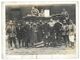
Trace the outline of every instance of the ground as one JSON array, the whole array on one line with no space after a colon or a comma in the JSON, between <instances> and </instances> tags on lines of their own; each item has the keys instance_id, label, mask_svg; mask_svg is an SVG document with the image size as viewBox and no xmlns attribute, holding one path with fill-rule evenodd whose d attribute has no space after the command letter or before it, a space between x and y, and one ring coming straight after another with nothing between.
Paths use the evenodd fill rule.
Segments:
<instances>
[{"instance_id":1,"label":"ground","mask_svg":"<svg viewBox=\"0 0 80 60\"><path fill-rule=\"evenodd\" d=\"M75 54L75 49L73 49L69 47L65 48L67 47L61 46L62 47L59 46L57 47L47 47L35 48L25 48L13 49L14 50L7 49L7 52L6 53L10 55L30 55L43 54Z\"/></svg>"}]
</instances>

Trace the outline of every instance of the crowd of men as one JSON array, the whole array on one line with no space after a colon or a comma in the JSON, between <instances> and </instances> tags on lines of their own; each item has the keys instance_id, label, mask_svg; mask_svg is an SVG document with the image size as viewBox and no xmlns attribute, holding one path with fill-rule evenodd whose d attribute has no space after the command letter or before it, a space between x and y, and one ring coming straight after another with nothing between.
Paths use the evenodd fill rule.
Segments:
<instances>
[{"instance_id":1,"label":"crowd of men","mask_svg":"<svg viewBox=\"0 0 80 60\"><path fill-rule=\"evenodd\" d=\"M58 18L57 20L53 20L52 18L48 21L44 20L46 21L40 20L37 22L28 21L24 21L24 23L22 20L22 23L17 22L13 20L10 20L7 24L6 33L8 37L7 42L8 40L9 48L13 48L13 44L15 48L19 48L24 47L26 48L31 47L36 47L36 43L41 42L43 42L45 48L46 47L50 47L48 46L52 47L61 46L63 45L67 47L67 46L71 46L72 48L74 47L75 35L76 35L75 32L75 25L69 17L67 13L67 11L66 13L64 8L62 14L66 15L65 16L65 19L61 21L63 21L62 23ZM34 14L33 11L32 13ZM38 13L38 10L37 11Z\"/></svg>"}]
</instances>

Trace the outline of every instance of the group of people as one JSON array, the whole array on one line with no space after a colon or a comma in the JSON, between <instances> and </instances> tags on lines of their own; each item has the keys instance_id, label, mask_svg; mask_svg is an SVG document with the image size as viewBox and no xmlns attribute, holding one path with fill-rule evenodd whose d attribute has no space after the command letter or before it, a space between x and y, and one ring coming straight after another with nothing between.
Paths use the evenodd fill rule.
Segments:
<instances>
[{"instance_id":1,"label":"group of people","mask_svg":"<svg viewBox=\"0 0 80 60\"><path fill-rule=\"evenodd\" d=\"M36 45L35 44L39 42L43 42L44 46L50 46L55 47L61 45L59 46L64 45L67 47L68 46L74 47L75 35L75 26L72 21L73 20L69 20L68 24L65 19L64 21L63 19L63 23L60 22L60 20L56 20L50 19L50 21L44 21L44 23L41 19L40 21L35 23L36 22L30 22L28 21L23 24L19 23L15 23L17 22L10 20L8 23L7 28L7 32L8 40L7 38L9 46L9 47L13 47L13 44L15 48L20 47L18 48L25 47L25 48L32 47L36 47Z\"/></svg>"},{"instance_id":2,"label":"group of people","mask_svg":"<svg viewBox=\"0 0 80 60\"><path fill-rule=\"evenodd\" d=\"M65 15L65 19L61 20L59 19L55 20L51 18L50 20L40 20L36 22L34 21L24 21L18 22L20 21L16 22L15 20L9 20L9 21L6 26L6 34L8 37L7 42L8 40L8 46L11 48L13 48L13 46L16 48L26 47L24 48L32 47L36 47L36 43L43 42L44 46L46 47L51 46L49 47L54 47L63 45L67 47L67 46L71 46L72 48L76 45L74 45L76 35L75 30L75 25L71 19L70 20L68 12L64 9L63 8L63 12L60 14ZM31 11L32 15L38 16L39 11L33 7Z\"/></svg>"}]
</instances>

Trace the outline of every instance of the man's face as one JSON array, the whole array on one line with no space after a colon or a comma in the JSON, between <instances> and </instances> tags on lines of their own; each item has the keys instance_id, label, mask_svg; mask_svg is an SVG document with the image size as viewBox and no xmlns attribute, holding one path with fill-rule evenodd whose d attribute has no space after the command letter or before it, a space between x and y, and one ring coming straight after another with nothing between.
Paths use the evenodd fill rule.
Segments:
<instances>
[{"instance_id":1,"label":"man's face","mask_svg":"<svg viewBox=\"0 0 80 60\"><path fill-rule=\"evenodd\" d=\"M56 21L59 22L59 20Z\"/></svg>"},{"instance_id":2,"label":"man's face","mask_svg":"<svg viewBox=\"0 0 80 60\"><path fill-rule=\"evenodd\" d=\"M64 8L63 11L66 11Z\"/></svg>"},{"instance_id":3,"label":"man's face","mask_svg":"<svg viewBox=\"0 0 80 60\"><path fill-rule=\"evenodd\" d=\"M18 27L19 26L22 24L18 23Z\"/></svg>"},{"instance_id":4,"label":"man's face","mask_svg":"<svg viewBox=\"0 0 80 60\"><path fill-rule=\"evenodd\" d=\"M26 24L29 24L29 22L26 22Z\"/></svg>"},{"instance_id":5,"label":"man's face","mask_svg":"<svg viewBox=\"0 0 80 60\"><path fill-rule=\"evenodd\" d=\"M54 21L52 20L54 19L50 19L50 22Z\"/></svg>"},{"instance_id":6,"label":"man's face","mask_svg":"<svg viewBox=\"0 0 80 60\"><path fill-rule=\"evenodd\" d=\"M32 9L35 9L33 6Z\"/></svg>"},{"instance_id":7,"label":"man's face","mask_svg":"<svg viewBox=\"0 0 80 60\"><path fill-rule=\"evenodd\" d=\"M63 23L66 24L66 20L63 20Z\"/></svg>"},{"instance_id":8,"label":"man's face","mask_svg":"<svg viewBox=\"0 0 80 60\"><path fill-rule=\"evenodd\" d=\"M71 19L70 22L71 25L73 23Z\"/></svg>"},{"instance_id":9,"label":"man's face","mask_svg":"<svg viewBox=\"0 0 80 60\"><path fill-rule=\"evenodd\" d=\"M12 23L12 20L10 20L10 23Z\"/></svg>"}]
</instances>

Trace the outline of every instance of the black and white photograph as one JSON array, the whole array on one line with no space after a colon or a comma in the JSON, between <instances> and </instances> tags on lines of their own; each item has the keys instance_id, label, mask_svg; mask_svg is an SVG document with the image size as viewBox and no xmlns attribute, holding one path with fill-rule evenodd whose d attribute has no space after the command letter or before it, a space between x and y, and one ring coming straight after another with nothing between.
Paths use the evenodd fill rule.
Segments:
<instances>
[{"instance_id":1,"label":"black and white photograph","mask_svg":"<svg viewBox=\"0 0 80 60\"><path fill-rule=\"evenodd\" d=\"M73 53L75 49L76 45L75 47L76 38L75 40L76 36L76 32L75 34L76 27L74 26L76 26L75 22L76 22L75 18L76 20L75 14L76 14L75 9L75 7L76 9L75 4L67 4L69 5L65 4L59 5L60 4L57 4L53 5L39 5L39 6L34 5L30 6L32 5L18 6L19 5L15 6L6 6L6 37L7 35L6 43L7 43L6 47L8 50L7 49L7 54L57 54L57 52L58 50L61 54L63 49L63 53L67 53L69 52L64 50L70 49L72 51L69 53ZM61 53L60 51L61 49Z\"/></svg>"},{"instance_id":2,"label":"black and white photograph","mask_svg":"<svg viewBox=\"0 0 80 60\"><path fill-rule=\"evenodd\" d=\"M76 49L78 46L78 40L75 38L77 37L76 32L76 19L79 19L76 16L77 13L76 12L77 8L76 10L77 5L75 3L71 3L65 4L67 3L61 3L63 4L60 3L56 4L58 3L53 4L55 3L49 4L23 4L25 3L21 4L15 3L13 4L5 4L5 39L4 37L5 41L5 54L8 55L36 55L36 56L39 55L69 55L67 54L72 55L76 55L76 53L77 49Z\"/></svg>"}]
</instances>

